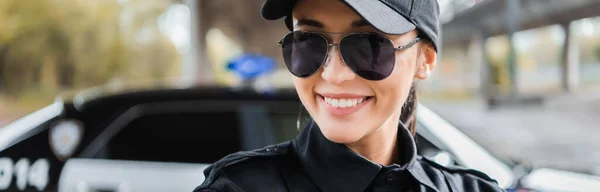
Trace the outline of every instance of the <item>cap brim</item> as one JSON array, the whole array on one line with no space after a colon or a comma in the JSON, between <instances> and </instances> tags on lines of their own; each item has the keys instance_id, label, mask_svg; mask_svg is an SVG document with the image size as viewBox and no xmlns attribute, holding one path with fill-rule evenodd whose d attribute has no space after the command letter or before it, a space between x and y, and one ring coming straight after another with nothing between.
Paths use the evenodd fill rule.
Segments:
<instances>
[{"instance_id":1,"label":"cap brim","mask_svg":"<svg viewBox=\"0 0 600 192\"><path fill-rule=\"evenodd\" d=\"M382 32L388 34L404 34L413 30L417 27L416 26L390 7L380 1L374 0L341 0L354 10L357 14L370 23L373 27ZM261 7L261 15L264 19L271 20L279 19L288 15L292 10L296 0L266 0Z\"/></svg>"},{"instance_id":2,"label":"cap brim","mask_svg":"<svg viewBox=\"0 0 600 192\"><path fill-rule=\"evenodd\" d=\"M342 0L353 9L354 9L356 13L373 25L373 27L382 32L388 34L404 34L413 30L417 27L403 16L382 2L374 0Z\"/></svg>"}]
</instances>

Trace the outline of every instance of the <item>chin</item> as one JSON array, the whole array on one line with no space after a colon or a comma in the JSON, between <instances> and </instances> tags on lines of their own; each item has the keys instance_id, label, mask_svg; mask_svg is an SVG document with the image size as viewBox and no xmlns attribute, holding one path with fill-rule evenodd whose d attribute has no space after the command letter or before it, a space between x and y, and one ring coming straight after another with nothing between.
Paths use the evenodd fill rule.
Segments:
<instances>
[{"instance_id":1,"label":"chin","mask_svg":"<svg viewBox=\"0 0 600 192\"><path fill-rule=\"evenodd\" d=\"M363 138L367 131L363 130L353 130L363 126L357 126L355 123L354 126L348 125L337 125L334 123L328 125L320 126L319 127L324 136L329 140L336 143L348 144L349 143L354 143L358 141ZM317 124L319 125L318 121Z\"/></svg>"}]
</instances>

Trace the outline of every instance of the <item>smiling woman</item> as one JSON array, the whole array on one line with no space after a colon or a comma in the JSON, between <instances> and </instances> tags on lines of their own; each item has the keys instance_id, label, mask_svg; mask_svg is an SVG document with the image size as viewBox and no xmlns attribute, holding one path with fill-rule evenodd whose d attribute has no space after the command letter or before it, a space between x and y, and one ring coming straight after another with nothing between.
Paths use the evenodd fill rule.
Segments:
<instances>
[{"instance_id":1,"label":"smiling woman","mask_svg":"<svg viewBox=\"0 0 600 192\"><path fill-rule=\"evenodd\" d=\"M266 0L262 7L261 14L266 19L272 20L284 18L289 31L278 44L281 48L285 64L292 75L294 86L303 105L310 115L311 121L301 132L296 139L259 150L235 153L220 160L205 170L206 179L195 191L502 191L495 180L478 171L453 167L445 167L417 155L414 138L416 101L415 92L417 81L428 78L436 66L439 25L439 7L436 0L379 0L300 0L296 1Z\"/></svg>"}]
</instances>

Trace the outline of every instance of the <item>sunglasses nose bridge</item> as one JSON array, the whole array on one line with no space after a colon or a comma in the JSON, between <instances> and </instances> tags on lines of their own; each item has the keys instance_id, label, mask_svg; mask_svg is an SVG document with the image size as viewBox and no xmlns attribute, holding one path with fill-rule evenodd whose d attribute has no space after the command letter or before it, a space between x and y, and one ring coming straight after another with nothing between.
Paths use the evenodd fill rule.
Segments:
<instances>
[{"instance_id":1,"label":"sunglasses nose bridge","mask_svg":"<svg viewBox=\"0 0 600 192\"><path fill-rule=\"evenodd\" d=\"M327 64L333 55L334 54L333 51L333 47L338 47L338 53L339 51L339 43L328 43L327 46L327 51L326 58L324 60L325 64ZM341 53L340 51L340 55L341 57Z\"/></svg>"},{"instance_id":2,"label":"sunglasses nose bridge","mask_svg":"<svg viewBox=\"0 0 600 192\"><path fill-rule=\"evenodd\" d=\"M337 46L339 51L339 43L328 43L327 46L327 56L328 58L331 54L333 50L334 49L332 48Z\"/></svg>"},{"instance_id":3,"label":"sunglasses nose bridge","mask_svg":"<svg viewBox=\"0 0 600 192\"><path fill-rule=\"evenodd\" d=\"M328 52L324 61L321 76L323 79L333 84L338 84L355 78L356 76L351 70L345 63L339 50L339 44L335 43L331 43L327 45L328 49ZM338 52L340 53L336 53L332 48L338 45Z\"/></svg>"},{"instance_id":4,"label":"sunglasses nose bridge","mask_svg":"<svg viewBox=\"0 0 600 192\"><path fill-rule=\"evenodd\" d=\"M325 60L327 60L331 55L333 51L333 47L338 46L338 50L339 48L339 44L337 43L328 43L327 46L327 51Z\"/></svg>"}]
</instances>

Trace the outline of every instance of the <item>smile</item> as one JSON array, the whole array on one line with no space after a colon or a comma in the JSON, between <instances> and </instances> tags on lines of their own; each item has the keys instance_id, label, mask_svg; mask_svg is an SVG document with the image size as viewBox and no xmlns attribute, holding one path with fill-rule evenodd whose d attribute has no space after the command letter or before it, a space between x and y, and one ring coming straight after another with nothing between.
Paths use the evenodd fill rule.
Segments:
<instances>
[{"instance_id":1,"label":"smile","mask_svg":"<svg viewBox=\"0 0 600 192\"><path fill-rule=\"evenodd\" d=\"M368 99L368 97L360 98L359 99L353 98L332 98L324 97L324 101L328 104L334 107L341 108L345 108L354 107L366 100Z\"/></svg>"},{"instance_id":2,"label":"smile","mask_svg":"<svg viewBox=\"0 0 600 192\"><path fill-rule=\"evenodd\" d=\"M337 116L344 116L352 114L358 111L375 98L372 96L329 96L317 95L317 99L319 104L327 111L331 114Z\"/></svg>"}]
</instances>

